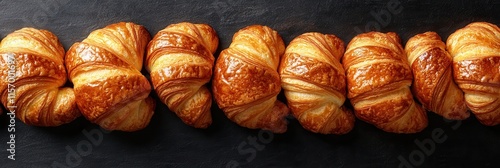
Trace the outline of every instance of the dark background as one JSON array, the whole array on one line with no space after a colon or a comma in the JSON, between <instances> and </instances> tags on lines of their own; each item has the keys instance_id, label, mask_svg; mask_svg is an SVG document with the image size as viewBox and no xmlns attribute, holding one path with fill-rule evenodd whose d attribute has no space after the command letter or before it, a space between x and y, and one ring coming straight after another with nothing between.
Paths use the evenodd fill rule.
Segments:
<instances>
[{"instance_id":1,"label":"dark background","mask_svg":"<svg viewBox=\"0 0 500 168\"><path fill-rule=\"evenodd\" d=\"M462 122L448 122L433 113L429 113L429 126L420 133L408 135L386 133L357 119L354 130L346 135L320 135L305 131L295 119L291 118L287 133L273 135L240 127L227 119L216 104L212 104L213 124L207 130L195 129L185 125L158 100L156 111L148 127L141 131L130 133L120 132L104 133L82 117L69 124L54 128L44 128L28 126L16 119L16 161L8 160L7 143L9 134L7 130L8 119L4 112L0 117L0 167L48 167L55 165L90 167L224 167L228 164L238 163L243 167L396 167L406 160L413 166L430 167L500 167L500 126L489 127L481 125L473 116ZM120 1L99 0L85 1L51 0L45 2L34 0L16 1L0 0L0 38L4 37L15 30L28 26L50 30L57 35L67 50L75 42L83 40L91 31L119 21L131 21L145 26L152 35L170 24L185 21L210 24L218 33L220 40L218 53L229 46L233 34L239 29L252 24L263 24L277 30L287 44L295 37L303 33L313 31L335 34L347 43L368 25L374 30L398 32L403 44L413 35L427 31L436 31L445 39L455 30L475 21L486 21L500 25L500 0L465 1L405 1L401 0L385 1L362 0L346 1L309 1L305 0L283 1L266 0L250 1L239 0L193 1ZM90 144L83 131L102 133L102 143ZM258 137L260 132L266 142L255 146L250 145L252 137ZM400 12L391 13L387 4L399 3ZM432 140L432 133L444 133L439 140ZM70 151L83 152L76 160ZM386 13L379 22L376 13ZM156 93L152 92L152 96L157 99ZM72 160L66 162L68 155Z\"/></svg>"}]
</instances>

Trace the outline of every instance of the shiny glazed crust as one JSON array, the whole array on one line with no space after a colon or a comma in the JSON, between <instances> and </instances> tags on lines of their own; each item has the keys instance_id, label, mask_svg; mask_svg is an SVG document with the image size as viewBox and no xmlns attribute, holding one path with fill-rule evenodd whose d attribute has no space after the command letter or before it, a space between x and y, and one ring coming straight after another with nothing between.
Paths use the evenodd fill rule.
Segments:
<instances>
[{"instance_id":1,"label":"shiny glazed crust","mask_svg":"<svg viewBox=\"0 0 500 168\"><path fill-rule=\"evenodd\" d=\"M446 50L445 44L437 33L433 32L426 32L414 36L408 40L405 49L414 77L412 88L413 93L424 107L448 119L461 120L468 118L470 114L467 110L463 93L454 82L452 74L452 59L450 55Z\"/></svg>"},{"instance_id":2,"label":"shiny glazed crust","mask_svg":"<svg viewBox=\"0 0 500 168\"><path fill-rule=\"evenodd\" d=\"M279 75L277 71L281 56L284 52L285 48L284 43L277 32L266 26L252 25L239 30L234 36L230 47L222 51L216 62L213 83L213 91L215 99L218 105L225 113L228 118L241 126L254 129L262 129L269 130L275 133L282 133L286 131L287 127L287 122L285 118L289 113L288 106L277 100L277 96L281 89L281 84Z\"/></svg>"},{"instance_id":3,"label":"shiny glazed crust","mask_svg":"<svg viewBox=\"0 0 500 168\"><path fill-rule=\"evenodd\" d=\"M133 131L140 130L147 126L154 111L155 104L153 99L149 97L151 86L147 79L140 73L144 56L145 49L147 44L150 39L150 35L144 27L131 23L120 22L91 32L89 36L81 42L75 43L68 51L66 57L66 63L70 78L73 83L76 96L76 102L83 115L90 121L98 124L105 129L110 130Z\"/></svg>"},{"instance_id":4,"label":"shiny glazed crust","mask_svg":"<svg viewBox=\"0 0 500 168\"><path fill-rule=\"evenodd\" d=\"M401 133L415 133L424 129L427 125L427 115L420 105L416 104L411 93L410 88L412 81L412 74L406 57L398 36L394 33L369 32L355 36L348 45L342 62L347 74L348 97L354 106L355 114L359 119L372 124L381 129L388 132Z\"/></svg>"},{"instance_id":5,"label":"shiny glazed crust","mask_svg":"<svg viewBox=\"0 0 500 168\"><path fill-rule=\"evenodd\" d=\"M75 103L75 96L73 88L63 87L67 80L66 72L63 61L64 57L64 49L56 36L47 30L40 30L32 28L23 28L8 35L3 39L0 45L0 67L1 77L0 86L1 100L4 106L11 111L14 110L17 118L21 121L29 125L40 126L58 126L72 121L81 115ZM10 75L15 81L11 83L7 80ZM9 93L16 96L10 98ZM18 106L15 108L11 107Z\"/></svg>"},{"instance_id":6,"label":"shiny glazed crust","mask_svg":"<svg viewBox=\"0 0 500 168\"><path fill-rule=\"evenodd\" d=\"M212 119L210 109L212 102L212 95L205 85L211 80L215 57L214 59L213 53L217 50L219 40L216 33L209 25L203 24L195 24L184 22L183 23L173 24L158 32L149 44L146 62L146 67L151 74L151 79L156 92L163 103L167 104L170 110L176 113L182 120L185 124L198 128L206 128L212 123Z\"/></svg>"},{"instance_id":7,"label":"shiny glazed crust","mask_svg":"<svg viewBox=\"0 0 500 168\"><path fill-rule=\"evenodd\" d=\"M453 74L455 81L465 94L465 100L467 105L482 124L491 126L500 124L500 28L492 24L484 22L476 22L470 24L463 28L458 30L451 34L447 40L447 48L453 58Z\"/></svg>"},{"instance_id":8,"label":"shiny glazed crust","mask_svg":"<svg viewBox=\"0 0 500 168\"><path fill-rule=\"evenodd\" d=\"M293 114L305 129L316 133L329 134L346 134L353 128L355 119L351 111L343 106L346 99L346 81L345 72L340 61L345 51L343 41L335 36L316 33L306 33L293 39L286 49L284 56L281 61L279 69L282 85L284 89L288 104Z\"/></svg>"}]
</instances>

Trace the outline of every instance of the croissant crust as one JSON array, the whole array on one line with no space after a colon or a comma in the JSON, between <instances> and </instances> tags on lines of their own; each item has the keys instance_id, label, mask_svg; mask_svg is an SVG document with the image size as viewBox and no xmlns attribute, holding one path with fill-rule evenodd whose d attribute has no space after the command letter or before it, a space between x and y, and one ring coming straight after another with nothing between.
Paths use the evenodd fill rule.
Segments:
<instances>
[{"instance_id":1,"label":"croissant crust","mask_svg":"<svg viewBox=\"0 0 500 168\"><path fill-rule=\"evenodd\" d=\"M93 31L84 41L75 43L69 50L66 56L66 63L71 81L73 81L77 104L83 115L90 121L98 124L105 129L110 130L133 131L140 130L147 126L153 113L155 105L154 100L149 97L151 86L147 79L141 74L142 62L144 55L145 48L150 38L149 34L145 28L139 25L132 23L121 22Z\"/></svg>"},{"instance_id":2,"label":"croissant crust","mask_svg":"<svg viewBox=\"0 0 500 168\"><path fill-rule=\"evenodd\" d=\"M218 105L225 113L227 117L241 126L254 129L265 129L277 133L282 133L286 131L287 122L285 118L288 114L289 110L287 106L281 102L277 100L277 96L281 89L280 77L277 71L281 55L284 53L284 43L277 32L266 26L254 25L242 29L233 35L233 40L229 48L222 51L216 62L213 83L213 90L215 99Z\"/></svg>"},{"instance_id":3,"label":"croissant crust","mask_svg":"<svg viewBox=\"0 0 500 168\"><path fill-rule=\"evenodd\" d=\"M348 90L348 97L354 106L355 114L359 119L372 124L381 129L388 132L401 133L414 133L423 130L427 125L427 115L420 105L416 104L411 93L410 88L412 81L412 74L399 38L396 34L391 32L387 33L369 32L354 37L348 45L343 60L343 65L346 71Z\"/></svg>"},{"instance_id":4,"label":"croissant crust","mask_svg":"<svg viewBox=\"0 0 500 168\"><path fill-rule=\"evenodd\" d=\"M345 73L340 60L344 53L344 45L343 41L333 35L326 35L318 33L305 33L292 40L287 48L279 69L282 83L287 101L292 113L298 120L304 128L316 133L329 134L344 134L350 131L354 125L354 116L351 111L343 106L346 98L346 81Z\"/></svg>"},{"instance_id":5,"label":"croissant crust","mask_svg":"<svg viewBox=\"0 0 500 168\"><path fill-rule=\"evenodd\" d=\"M480 122L485 125L491 126L500 124L500 27L486 22L476 22L470 24L465 27L458 30L453 33L448 37L446 45L448 50L453 58L453 76L457 84L464 91L466 104Z\"/></svg>"},{"instance_id":6,"label":"croissant crust","mask_svg":"<svg viewBox=\"0 0 500 168\"><path fill-rule=\"evenodd\" d=\"M212 122L210 111L212 100L212 95L205 85L209 82L212 76L212 70L215 59L213 55L218 46L218 38L216 33L209 25L203 24L195 24L184 22L183 23L173 24L160 31L149 44L147 58L147 68L150 72L153 85L160 99L187 124L197 128L207 128Z\"/></svg>"},{"instance_id":7,"label":"croissant crust","mask_svg":"<svg viewBox=\"0 0 500 168\"><path fill-rule=\"evenodd\" d=\"M446 50L446 46L437 33L433 32L427 32L413 36L408 41L405 48L407 54L408 60L411 65L414 76L414 81L412 86L412 90L414 94L424 107L448 119L462 120L468 118L470 114L467 110L463 93L454 82L452 74L452 59L450 55Z\"/></svg>"},{"instance_id":8,"label":"croissant crust","mask_svg":"<svg viewBox=\"0 0 500 168\"><path fill-rule=\"evenodd\" d=\"M67 87L63 87L67 80L63 59L64 59L64 49L56 36L47 30L40 30L32 28L23 28L6 36L2 41L0 45L0 75L2 79L10 79L0 81L0 91L2 104L10 110L8 111L14 111L19 120L29 125L40 126L58 126L72 121L81 115L75 103L75 97L73 89Z\"/></svg>"}]
</instances>

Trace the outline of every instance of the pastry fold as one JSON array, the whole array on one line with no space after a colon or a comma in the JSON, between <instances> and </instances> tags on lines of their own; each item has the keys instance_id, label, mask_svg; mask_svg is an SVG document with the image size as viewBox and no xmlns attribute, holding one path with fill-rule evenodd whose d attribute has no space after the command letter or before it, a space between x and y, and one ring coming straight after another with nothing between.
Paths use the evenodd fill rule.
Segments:
<instances>
[{"instance_id":1,"label":"pastry fold","mask_svg":"<svg viewBox=\"0 0 500 168\"><path fill-rule=\"evenodd\" d=\"M447 119L458 120L462 120L468 118L470 114L465 103L464 95L461 89L454 83L452 72L452 58L446 50L446 46L437 33L433 32L427 32L413 36L409 39L406 45L405 50L407 54L408 60L411 66L414 77L414 81L411 88L415 96L424 107L442 116Z\"/></svg>"},{"instance_id":2,"label":"pastry fold","mask_svg":"<svg viewBox=\"0 0 500 168\"><path fill-rule=\"evenodd\" d=\"M465 94L465 102L471 111L482 124L491 126L500 124L500 28L490 23L482 22L474 22L456 31L449 36L446 43L448 50L453 58L453 76L455 81Z\"/></svg>"},{"instance_id":3,"label":"pastry fold","mask_svg":"<svg viewBox=\"0 0 500 168\"><path fill-rule=\"evenodd\" d=\"M198 128L206 128L212 123L212 119L210 109L212 102L212 95L205 85L211 80L215 57L214 59L213 53L217 50L219 40L216 33L209 25L203 24L195 24L184 22L183 23L173 24L158 32L149 44L146 62L146 67L151 74L151 78L153 86L161 101L167 105L171 111L175 112L182 121L188 125Z\"/></svg>"},{"instance_id":4,"label":"pastry fold","mask_svg":"<svg viewBox=\"0 0 500 168\"><path fill-rule=\"evenodd\" d=\"M17 118L28 125L39 126L58 126L72 121L81 115L75 102L75 94L72 88L64 87L67 80L66 70L64 64L64 56L65 52L63 47L56 36L52 33L46 30L42 30L31 28L23 28L6 36L2 41L0 45L0 77L1 75L0 86L1 100L3 105L8 109L15 112Z\"/></svg>"},{"instance_id":5,"label":"pastry fold","mask_svg":"<svg viewBox=\"0 0 500 168\"><path fill-rule=\"evenodd\" d=\"M414 133L422 131L427 125L428 122L427 115L424 109L414 101L410 88L413 78L412 73L398 35L392 32L387 33L373 32L358 35L352 39L348 45L342 62L346 71L348 91L348 97L354 108L355 114L358 118L379 128L387 132L400 133Z\"/></svg>"},{"instance_id":6,"label":"pastry fold","mask_svg":"<svg viewBox=\"0 0 500 168\"><path fill-rule=\"evenodd\" d=\"M284 56L281 61L279 69L282 85L284 89L288 105L292 113L304 128L315 133L328 134L345 134L353 129L355 118L351 111L343 105L346 99L346 79L345 72L340 60L343 55L345 50L343 41L336 36L332 35L317 33L305 33L292 40L286 49Z\"/></svg>"},{"instance_id":7,"label":"pastry fold","mask_svg":"<svg viewBox=\"0 0 500 168\"><path fill-rule=\"evenodd\" d=\"M151 37L147 30L142 26L128 22L119 22L91 32L89 36L81 42L74 43L66 54L66 63L70 79L73 83L76 97L76 102L83 115L90 121L99 125L103 128L107 130L136 131L145 128L148 124L154 112L155 102L149 95L151 90L151 86L148 80L141 73L145 53L145 49Z\"/></svg>"},{"instance_id":8,"label":"pastry fold","mask_svg":"<svg viewBox=\"0 0 500 168\"><path fill-rule=\"evenodd\" d=\"M279 75L277 71L281 56L283 55L285 48L283 41L277 32L268 27L259 25L252 25L239 30L233 37L233 41L228 48L222 51L216 62L213 82L213 91L215 99L218 105L224 112L228 118L241 126L253 129L262 129L269 130L275 133L282 133L286 131L287 127L287 122L285 118L289 113L288 107L277 99L277 96L281 90L281 84Z\"/></svg>"}]
</instances>

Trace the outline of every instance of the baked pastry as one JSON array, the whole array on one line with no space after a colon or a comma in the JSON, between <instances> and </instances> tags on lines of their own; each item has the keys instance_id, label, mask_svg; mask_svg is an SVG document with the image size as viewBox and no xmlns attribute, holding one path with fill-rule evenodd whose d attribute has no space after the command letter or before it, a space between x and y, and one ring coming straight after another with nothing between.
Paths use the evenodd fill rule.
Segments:
<instances>
[{"instance_id":1,"label":"baked pastry","mask_svg":"<svg viewBox=\"0 0 500 168\"><path fill-rule=\"evenodd\" d=\"M447 38L447 48L453 58L453 74L455 81L464 92L466 104L481 123L489 126L498 125L500 122L500 31L499 27L490 23L482 22L474 22L456 31Z\"/></svg>"},{"instance_id":2,"label":"baked pastry","mask_svg":"<svg viewBox=\"0 0 500 168\"><path fill-rule=\"evenodd\" d=\"M0 55L2 56L0 60L0 74L1 78L6 80L0 80L0 91L2 104L8 109L15 112L17 118L28 125L39 126L58 126L72 121L81 115L75 103L75 95L73 89L68 87L64 87L67 81L67 76L64 64L64 56L65 52L63 47L56 36L52 33L46 30L40 30L32 28L22 28L6 36L2 41L0 45Z\"/></svg>"},{"instance_id":3,"label":"baked pastry","mask_svg":"<svg viewBox=\"0 0 500 168\"><path fill-rule=\"evenodd\" d=\"M277 32L268 27L259 25L253 25L244 28L236 32L229 47L222 51L216 62L213 83L213 94L218 105L224 112L228 118L241 126L253 129L262 129L269 130L275 133L281 133L286 132L287 126L287 122L285 118L289 113L288 107L277 99L281 86L280 78L277 70L281 57L284 52L285 48L283 41Z\"/></svg>"},{"instance_id":4,"label":"baked pastry","mask_svg":"<svg viewBox=\"0 0 500 168\"><path fill-rule=\"evenodd\" d=\"M456 120L462 120L468 118L470 114L467 110L462 90L460 90L453 80L452 71L452 59L450 55L446 50L446 46L437 33L433 32L427 32L415 35L409 39L405 47L405 50L413 73L414 81L411 88L415 96L423 106L423 107L440 115L447 119Z\"/></svg>"},{"instance_id":5,"label":"baked pastry","mask_svg":"<svg viewBox=\"0 0 500 168\"><path fill-rule=\"evenodd\" d=\"M280 63L279 69L282 85L287 101L288 106L293 114L304 128L315 133L328 134L346 134L353 128L355 119L352 111L343 106L346 99L346 79L344 70L340 60L343 55L345 50L343 41L335 36L326 34L314 33L306 33L297 37L290 42Z\"/></svg>"},{"instance_id":6,"label":"baked pastry","mask_svg":"<svg viewBox=\"0 0 500 168\"><path fill-rule=\"evenodd\" d=\"M379 128L387 132L400 133L415 133L421 131L426 127L428 122L425 110L414 101L410 88L413 77L404 51L400 43L399 36L395 33L391 32L387 33L374 32L370 32L355 36L348 45L342 62L346 71L348 91L348 96L354 108L355 114L358 118Z\"/></svg>"},{"instance_id":7,"label":"baked pastry","mask_svg":"<svg viewBox=\"0 0 500 168\"><path fill-rule=\"evenodd\" d=\"M212 119L210 109L212 102L212 95L205 85L210 81L215 58L213 54L217 49L219 40L215 31L209 25L203 24L195 24L184 22L183 23L173 24L158 32L149 44L146 60L146 68L151 74L151 80L155 90L162 102L166 104L170 110L176 113L182 120L185 124L198 128L206 128L212 123Z\"/></svg>"},{"instance_id":8,"label":"baked pastry","mask_svg":"<svg viewBox=\"0 0 500 168\"><path fill-rule=\"evenodd\" d=\"M146 77L141 74L145 49L151 37L146 29L142 26L132 23L119 22L91 32L89 36L81 42L74 43L66 54L66 63L70 79L73 81L77 104L83 115L90 121L99 125L106 130L134 131L142 129L147 126L153 114L155 104L153 99L149 95L151 90L151 86Z\"/></svg>"}]
</instances>

